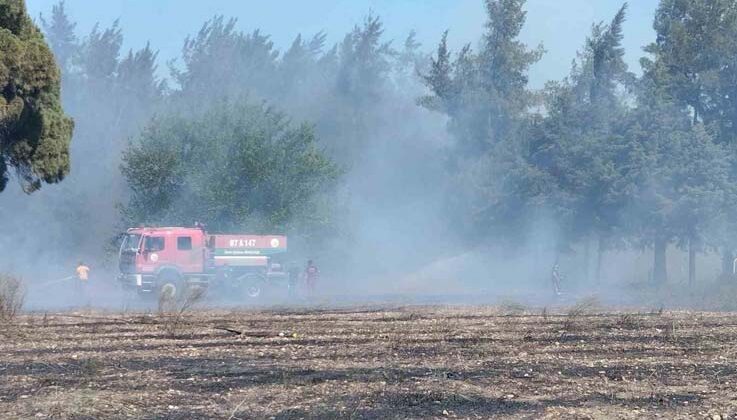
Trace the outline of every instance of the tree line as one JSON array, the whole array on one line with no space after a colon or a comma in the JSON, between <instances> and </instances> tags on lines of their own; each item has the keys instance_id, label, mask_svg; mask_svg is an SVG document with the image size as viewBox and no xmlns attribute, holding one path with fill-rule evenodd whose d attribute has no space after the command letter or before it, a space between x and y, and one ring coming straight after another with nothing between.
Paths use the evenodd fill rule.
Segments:
<instances>
[{"instance_id":1,"label":"tree line","mask_svg":"<svg viewBox=\"0 0 737 420\"><path fill-rule=\"evenodd\" d=\"M542 92L531 92L527 86L526 72L540 57L541 49L530 49L517 39L525 21L524 0L486 1L488 16L487 31L476 53L468 46L454 54L448 51L445 34L424 79L432 94L422 98L421 104L450 116L449 129L455 138L454 169L457 178L459 213L470 231L486 237L520 239L542 213L550 215L558 230L556 247L562 252L577 244L595 242L600 256L608 250L625 247L649 247L654 250L653 279L656 283L666 282L666 246L673 244L689 251L689 281L694 282L696 252L717 248L725 259L725 271L730 271L734 246L735 170L735 78L737 74L737 6L733 1L661 0L654 21L656 40L645 47L646 56L641 59L642 75L637 77L624 63L623 26L627 11L626 2L609 22L593 24L565 80L548 83Z\"/></svg>"},{"instance_id":2,"label":"tree line","mask_svg":"<svg viewBox=\"0 0 737 420\"><path fill-rule=\"evenodd\" d=\"M214 230L283 232L312 243L333 244L333 252L340 253L344 243L355 239L350 227L359 215L350 209L352 197L378 193L376 207L406 207L410 201L424 200L427 180L437 178L439 148L421 142L433 118L413 103L422 88L414 73L424 57L412 33L400 47L383 39L384 26L379 18L370 14L336 45L326 45L326 34L298 35L287 51L278 52L268 36L258 31L244 32L236 29L236 20L217 16L204 23L198 32L183 41L181 56L169 66L168 77L162 78L156 50L149 44L138 50L122 51L124 32L117 20L107 27L96 25L86 34L80 34L63 0L37 19L61 69L63 104L77 124L70 149L72 169L62 184L41 189L31 198L39 203L29 209L20 195L4 204L18 221L7 237L26 236L36 220L52 220L43 233L43 246L27 238L27 248L56 249L60 260L86 255L102 259L101 238L111 238L123 228L141 223L158 224L205 222ZM394 168L411 161L411 171L377 174L376 165ZM382 185L392 183L405 185L416 193L403 195L392 186L390 198ZM406 118L417 122L407 126Z\"/></svg>"}]
</instances>

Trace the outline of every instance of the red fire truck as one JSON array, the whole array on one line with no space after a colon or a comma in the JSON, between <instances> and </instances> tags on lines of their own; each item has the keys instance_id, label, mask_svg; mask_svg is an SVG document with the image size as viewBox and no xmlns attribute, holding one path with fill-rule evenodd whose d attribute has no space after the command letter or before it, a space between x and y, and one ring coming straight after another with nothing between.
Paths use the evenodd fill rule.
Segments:
<instances>
[{"instance_id":1,"label":"red fire truck","mask_svg":"<svg viewBox=\"0 0 737 420\"><path fill-rule=\"evenodd\" d=\"M149 227L128 229L123 238L119 253L119 280L125 289L137 291L142 294L157 294L166 288L171 293L181 297L190 287L221 287L229 292L240 291L252 299L260 296L265 286L271 282L286 280L287 274L281 265L275 261L275 257L287 251L287 237L279 235L208 234L202 225L193 228L179 227Z\"/></svg>"}]
</instances>

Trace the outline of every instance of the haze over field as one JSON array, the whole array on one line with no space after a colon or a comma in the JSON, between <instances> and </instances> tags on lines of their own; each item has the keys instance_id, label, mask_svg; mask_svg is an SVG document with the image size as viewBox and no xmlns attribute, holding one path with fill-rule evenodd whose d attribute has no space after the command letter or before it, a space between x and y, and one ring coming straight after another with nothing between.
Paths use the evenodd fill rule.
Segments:
<instances>
[{"instance_id":1,"label":"haze over field","mask_svg":"<svg viewBox=\"0 0 737 420\"><path fill-rule=\"evenodd\" d=\"M0 418L233 418L326 419L529 418L737 418L737 72L737 0L211 0L0 0Z\"/></svg>"},{"instance_id":2,"label":"haze over field","mask_svg":"<svg viewBox=\"0 0 737 420\"><path fill-rule=\"evenodd\" d=\"M676 289L730 279L737 242L737 155L734 151L737 121L737 8L733 1L553 1L538 0L241 2L29 0L28 12L44 34L60 68L64 111L75 120L69 172L61 183L47 183L31 195L25 194L10 158L11 184L0 196L4 227L0 243L4 268L40 285L69 276L78 260L89 262L101 284L116 285L116 234L134 225L188 225L201 220L213 231L289 234L291 264L316 259L324 275L324 294L516 294L549 300L551 268L560 264L568 291L585 294L599 289L618 299L625 284L638 296L647 287Z\"/></svg>"}]
</instances>

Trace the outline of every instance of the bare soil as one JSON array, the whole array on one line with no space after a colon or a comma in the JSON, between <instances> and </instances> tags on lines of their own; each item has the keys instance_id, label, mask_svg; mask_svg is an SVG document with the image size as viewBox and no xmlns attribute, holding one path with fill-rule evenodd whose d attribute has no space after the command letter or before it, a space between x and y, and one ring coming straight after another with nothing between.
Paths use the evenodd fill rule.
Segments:
<instances>
[{"instance_id":1,"label":"bare soil","mask_svg":"<svg viewBox=\"0 0 737 420\"><path fill-rule=\"evenodd\" d=\"M89 419L105 418L180 419L216 418L220 419L483 418L595 418L735 418L737 407L737 313L694 312L602 313L584 304L552 314L510 305L499 307L423 307L281 310L190 311L177 320L160 315L77 312L26 315L0 329L0 418L44 418Z\"/></svg>"}]
</instances>

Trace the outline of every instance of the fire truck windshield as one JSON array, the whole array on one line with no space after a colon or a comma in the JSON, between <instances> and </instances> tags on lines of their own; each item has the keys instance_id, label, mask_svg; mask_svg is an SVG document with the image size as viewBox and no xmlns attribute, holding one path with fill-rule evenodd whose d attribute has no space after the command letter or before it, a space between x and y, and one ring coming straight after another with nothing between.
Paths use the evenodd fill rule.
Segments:
<instances>
[{"instance_id":1,"label":"fire truck windshield","mask_svg":"<svg viewBox=\"0 0 737 420\"><path fill-rule=\"evenodd\" d=\"M121 246L121 251L133 251L138 252L141 238L141 235L137 234L129 234L125 236L125 237L123 242Z\"/></svg>"}]
</instances>

